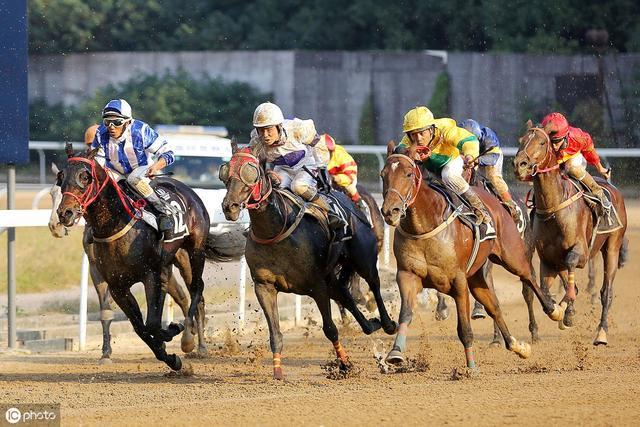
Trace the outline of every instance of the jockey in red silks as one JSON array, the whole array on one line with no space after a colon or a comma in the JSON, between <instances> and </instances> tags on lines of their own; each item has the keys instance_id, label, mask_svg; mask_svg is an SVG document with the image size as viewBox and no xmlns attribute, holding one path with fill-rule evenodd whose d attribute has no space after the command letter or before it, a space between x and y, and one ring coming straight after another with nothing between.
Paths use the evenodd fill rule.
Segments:
<instances>
[{"instance_id":1,"label":"jockey in red silks","mask_svg":"<svg viewBox=\"0 0 640 427\"><path fill-rule=\"evenodd\" d=\"M597 153L591 136L579 128L571 127L565 117L557 112L553 112L543 118L541 125L550 136L552 146L558 157L558 163L564 166L564 170L569 176L582 182L599 198L604 208L609 209L611 205L604 195L603 189L586 170L587 163L593 165L600 174L607 180L610 176L610 171L603 166Z\"/></svg>"}]
</instances>

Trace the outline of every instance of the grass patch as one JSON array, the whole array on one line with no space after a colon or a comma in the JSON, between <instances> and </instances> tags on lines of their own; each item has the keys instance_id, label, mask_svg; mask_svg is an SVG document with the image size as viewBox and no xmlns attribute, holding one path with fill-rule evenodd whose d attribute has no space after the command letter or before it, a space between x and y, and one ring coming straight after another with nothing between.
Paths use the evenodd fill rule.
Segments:
<instances>
[{"instance_id":1,"label":"grass patch","mask_svg":"<svg viewBox=\"0 0 640 427\"><path fill-rule=\"evenodd\" d=\"M54 238L46 227L25 227L16 229L15 252L16 284L18 293L42 292L58 290L78 286L80 279L82 255L83 255L82 240L83 227L73 228L68 236L62 239ZM9 233L5 232L0 235L0 259L4 264L0 270L4 272L0 276L0 292L6 292L7 286L6 262L7 258L7 237Z\"/></svg>"}]
</instances>

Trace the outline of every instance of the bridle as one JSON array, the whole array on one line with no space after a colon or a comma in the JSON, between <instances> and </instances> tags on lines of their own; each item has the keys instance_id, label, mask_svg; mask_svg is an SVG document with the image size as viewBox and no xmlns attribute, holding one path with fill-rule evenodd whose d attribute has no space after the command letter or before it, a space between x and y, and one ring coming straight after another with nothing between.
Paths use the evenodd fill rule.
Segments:
<instances>
[{"instance_id":1,"label":"bridle","mask_svg":"<svg viewBox=\"0 0 640 427\"><path fill-rule=\"evenodd\" d=\"M142 210L146 204L146 199L141 199L136 202L123 192L118 184L113 179L110 174L105 172L105 179L100 184L97 172L97 165L95 160L82 157L69 157L67 163L76 162L81 162L90 165L91 181L80 197L71 192L66 191L61 194L71 196L80 206L80 214L76 220L79 221L80 216L84 214L89 206L96 201L96 200L108 184L111 183L115 189L121 202L129 216L133 219L138 219L142 217ZM80 183L76 183L82 188L84 186Z\"/></svg>"},{"instance_id":2,"label":"bridle","mask_svg":"<svg viewBox=\"0 0 640 427\"><path fill-rule=\"evenodd\" d=\"M401 212L401 216L403 219L406 215L407 210L415 201L419 192L422 182L422 172L420 168L413 159L403 154L393 154L387 157L387 164L393 171L393 166L389 163L394 159L408 161L413 171L413 183L407 195L402 195L396 188L388 188L383 193L383 197L386 198L387 194L391 193L397 196L400 200L402 204Z\"/></svg>"},{"instance_id":3,"label":"bridle","mask_svg":"<svg viewBox=\"0 0 640 427\"><path fill-rule=\"evenodd\" d=\"M235 179L240 181L250 189L250 193L243 202L240 203L240 209L258 209L273 191L273 187L269 179L264 179L264 173L261 167L258 158L249 152L241 151L237 151L227 165L228 169L228 176L225 180ZM268 186L266 191L262 193L265 181ZM255 172L255 179L248 178Z\"/></svg>"},{"instance_id":4,"label":"bridle","mask_svg":"<svg viewBox=\"0 0 640 427\"><path fill-rule=\"evenodd\" d=\"M531 165L533 170L531 174L528 175L523 179L528 181L532 180L536 175L546 173L558 169L560 165L556 161L554 165L546 168L539 168L540 164L544 165L548 164L548 159L555 157L551 145L551 141L547 133L541 127L533 127L528 129L530 133L528 141L525 143L520 152L526 156L527 162ZM543 159L538 162L534 162L532 158L527 151L529 144L533 141L533 137L536 133L537 132L543 135L545 139L545 154Z\"/></svg>"}]
</instances>

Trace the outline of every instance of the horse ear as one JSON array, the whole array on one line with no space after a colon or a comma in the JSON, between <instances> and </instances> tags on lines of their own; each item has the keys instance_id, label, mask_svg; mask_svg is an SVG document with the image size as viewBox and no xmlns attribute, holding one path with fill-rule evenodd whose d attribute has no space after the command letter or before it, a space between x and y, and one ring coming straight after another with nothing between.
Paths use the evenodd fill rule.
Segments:
<instances>
[{"instance_id":1,"label":"horse ear","mask_svg":"<svg viewBox=\"0 0 640 427\"><path fill-rule=\"evenodd\" d=\"M91 149L87 150L86 158L90 160L94 158L99 150L99 148L93 148L95 149Z\"/></svg>"},{"instance_id":2,"label":"horse ear","mask_svg":"<svg viewBox=\"0 0 640 427\"><path fill-rule=\"evenodd\" d=\"M235 136L233 136L230 142L232 150L232 154L235 154L238 150L238 145L237 140Z\"/></svg>"},{"instance_id":3,"label":"horse ear","mask_svg":"<svg viewBox=\"0 0 640 427\"><path fill-rule=\"evenodd\" d=\"M395 150L396 146L396 144L394 140L390 140L387 145L387 156L389 156L393 154Z\"/></svg>"},{"instance_id":4,"label":"horse ear","mask_svg":"<svg viewBox=\"0 0 640 427\"><path fill-rule=\"evenodd\" d=\"M529 119L526 123L527 130L531 129L533 127L533 123L531 119Z\"/></svg>"},{"instance_id":5,"label":"horse ear","mask_svg":"<svg viewBox=\"0 0 640 427\"><path fill-rule=\"evenodd\" d=\"M67 154L68 158L73 157L74 153L72 144L69 142L68 141L65 145L65 153Z\"/></svg>"},{"instance_id":6,"label":"horse ear","mask_svg":"<svg viewBox=\"0 0 640 427\"><path fill-rule=\"evenodd\" d=\"M53 161L51 164L51 169L54 175L57 175L60 171L56 164Z\"/></svg>"}]
</instances>

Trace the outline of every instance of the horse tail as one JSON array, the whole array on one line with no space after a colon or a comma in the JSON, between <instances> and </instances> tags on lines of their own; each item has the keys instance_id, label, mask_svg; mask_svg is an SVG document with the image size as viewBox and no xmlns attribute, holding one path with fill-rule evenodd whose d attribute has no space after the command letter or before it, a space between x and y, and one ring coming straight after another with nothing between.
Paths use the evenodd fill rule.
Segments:
<instances>
[{"instance_id":1,"label":"horse tail","mask_svg":"<svg viewBox=\"0 0 640 427\"><path fill-rule=\"evenodd\" d=\"M623 238L622 244L620 248L618 264L618 268L622 268L626 263L628 260L629 255L628 248L628 238L624 237Z\"/></svg>"}]
</instances>

